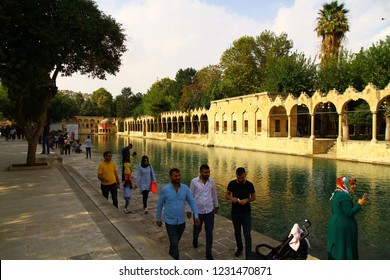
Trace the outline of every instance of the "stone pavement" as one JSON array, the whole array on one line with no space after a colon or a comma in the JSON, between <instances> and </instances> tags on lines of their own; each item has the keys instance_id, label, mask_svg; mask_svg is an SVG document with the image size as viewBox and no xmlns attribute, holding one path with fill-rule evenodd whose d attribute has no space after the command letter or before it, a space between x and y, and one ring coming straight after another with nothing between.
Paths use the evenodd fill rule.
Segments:
<instances>
[{"instance_id":1,"label":"stone pavement","mask_svg":"<svg viewBox=\"0 0 390 280\"><path fill-rule=\"evenodd\" d=\"M100 190L100 183L97 177L97 167L102 158L85 159L85 154L73 154L61 157L55 152L45 156L38 153L42 150L37 146L37 161L52 162L48 169L7 171L11 164L25 163L27 154L27 142L22 140L6 141L1 137L0 142L0 260L63 260L67 259L122 260L156 259L163 260L173 259L168 255L169 244L165 228L155 226L155 211L158 195L149 194L149 213L145 214L142 209L142 197L138 190L133 191L130 204L131 213L126 214L122 211L124 203L122 193L118 191L119 209L115 208L111 202L102 197ZM216 214L214 234L213 253L214 258L220 260L244 259L243 255L235 258L235 241L231 221ZM195 249L192 245L192 220L187 220L185 232L180 243L180 258L186 260L205 260L205 237L203 232L199 240L199 247ZM280 242L256 232L252 232L253 245L264 243L275 246Z\"/></svg>"}]
</instances>

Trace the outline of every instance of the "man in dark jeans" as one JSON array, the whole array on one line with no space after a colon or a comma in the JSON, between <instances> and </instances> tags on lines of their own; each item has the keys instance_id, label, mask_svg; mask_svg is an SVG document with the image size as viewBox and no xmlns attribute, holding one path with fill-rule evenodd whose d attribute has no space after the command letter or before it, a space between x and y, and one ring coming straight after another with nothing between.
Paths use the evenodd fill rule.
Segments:
<instances>
[{"instance_id":1,"label":"man in dark jeans","mask_svg":"<svg viewBox=\"0 0 390 280\"><path fill-rule=\"evenodd\" d=\"M179 260L179 243L185 228L185 202L187 201L194 213L194 220L197 225L200 223L196 203L188 187L180 182L180 178L181 178L179 169L174 168L169 171L169 175L171 183L162 188L157 205L156 218L156 223L160 228L162 225L162 213L164 207L164 220L170 244L169 253L174 259Z\"/></svg>"},{"instance_id":2,"label":"man in dark jeans","mask_svg":"<svg viewBox=\"0 0 390 280\"><path fill-rule=\"evenodd\" d=\"M46 154L44 153L50 154L50 143L49 139L50 129L50 122L47 120L45 123L42 136L42 150L41 154Z\"/></svg>"},{"instance_id":3,"label":"man in dark jeans","mask_svg":"<svg viewBox=\"0 0 390 280\"><path fill-rule=\"evenodd\" d=\"M241 255L243 250L243 245L241 233L241 226L244 232L245 244L245 253L246 259L249 259L251 254L252 249L251 228L251 211L250 202L254 201L256 198L254 187L252 183L246 180L246 172L243 167L239 167L236 171L236 180L232 180L228 185L225 197L232 202L231 212L231 216L233 224L237 248L235 255L237 257Z\"/></svg>"},{"instance_id":4,"label":"man in dark jeans","mask_svg":"<svg viewBox=\"0 0 390 280\"><path fill-rule=\"evenodd\" d=\"M117 188L118 190L120 182L117 170L117 166L112 160L112 154L109 150L103 153L104 160L99 164L98 171L98 177L101 182L101 188L102 194L107 200L110 192L111 194L113 204L117 209L118 207Z\"/></svg>"},{"instance_id":5,"label":"man in dark jeans","mask_svg":"<svg viewBox=\"0 0 390 280\"><path fill-rule=\"evenodd\" d=\"M214 259L212 255L213 232L214 228L214 220L215 214L218 214L218 207L219 207L217 194L216 190L216 186L214 180L210 176L210 167L205 164L201 165L199 170L200 174L198 177L192 179L190 185L190 190L196 202L198 209L200 222L199 226L194 223L193 232L193 247L196 248L198 247L198 238L200 233L202 229L203 221L205 225L206 239L206 259L210 260ZM192 214L190 206L188 206L187 217L191 218Z\"/></svg>"}]
</instances>

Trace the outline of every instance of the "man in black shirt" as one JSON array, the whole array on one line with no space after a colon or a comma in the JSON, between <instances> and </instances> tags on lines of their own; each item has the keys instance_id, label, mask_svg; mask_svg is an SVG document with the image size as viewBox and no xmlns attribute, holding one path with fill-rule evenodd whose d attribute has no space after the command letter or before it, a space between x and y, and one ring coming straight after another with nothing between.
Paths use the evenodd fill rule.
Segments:
<instances>
[{"instance_id":1,"label":"man in black shirt","mask_svg":"<svg viewBox=\"0 0 390 280\"><path fill-rule=\"evenodd\" d=\"M245 255L247 259L250 257L252 249L251 228L251 209L250 202L254 201L256 198L254 187L252 183L246 180L246 172L243 167L239 167L236 171L236 180L232 180L228 185L225 197L232 202L231 212L231 216L233 224L237 248L235 254L236 258L242 254L243 246L242 238L241 233L241 226L244 232L245 244Z\"/></svg>"}]
</instances>

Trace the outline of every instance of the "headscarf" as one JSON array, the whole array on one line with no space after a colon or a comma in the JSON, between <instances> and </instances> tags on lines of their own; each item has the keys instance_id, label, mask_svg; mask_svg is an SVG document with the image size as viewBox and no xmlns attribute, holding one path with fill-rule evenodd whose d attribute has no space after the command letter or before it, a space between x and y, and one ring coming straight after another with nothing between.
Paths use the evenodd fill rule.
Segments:
<instances>
[{"instance_id":1,"label":"headscarf","mask_svg":"<svg viewBox=\"0 0 390 280\"><path fill-rule=\"evenodd\" d=\"M148 156L144 155L143 157L142 155L141 162L141 166L144 168L148 167L150 165L148 160L147 164L146 162L145 164L144 160L147 159L149 160Z\"/></svg>"},{"instance_id":2,"label":"headscarf","mask_svg":"<svg viewBox=\"0 0 390 280\"><path fill-rule=\"evenodd\" d=\"M336 181L336 188L332 194L329 200L330 201L332 200L335 194L335 192L339 192L341 191L347 193L350 197L350 190L351 186L350 185L350 181L355 181L357 180L353 177L349 176L345 176L343 177L339 177Z\"/></svg>"}]
</instances>

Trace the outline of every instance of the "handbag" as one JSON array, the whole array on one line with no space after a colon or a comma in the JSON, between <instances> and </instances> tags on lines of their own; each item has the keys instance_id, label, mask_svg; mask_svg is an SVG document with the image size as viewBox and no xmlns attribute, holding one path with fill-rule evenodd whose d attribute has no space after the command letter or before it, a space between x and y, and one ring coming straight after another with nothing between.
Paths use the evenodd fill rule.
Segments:
<instances>
[{"instance_id":1,"label":"handbag","mask_svg":"<svg viewBox=\"0 0 390 280\"><path fill-rule=\"evenodd\" d=\"M150 189L152 193L156 193L157 189L157 186L155 181L153 179L151 182Z\"/></svg>"},{"instance_id":2,"label":"handbag","mask_svg":"<svg viewBox=\"0 0 390 280\"><path fill-rule=\"evenodd\" d=\"M152 171L152 167L150 164L150 170L151 180L150 189L153 194L155 194L157 191L157 187L156 183L153 179Z\"/></svg>"}]
</instances>

